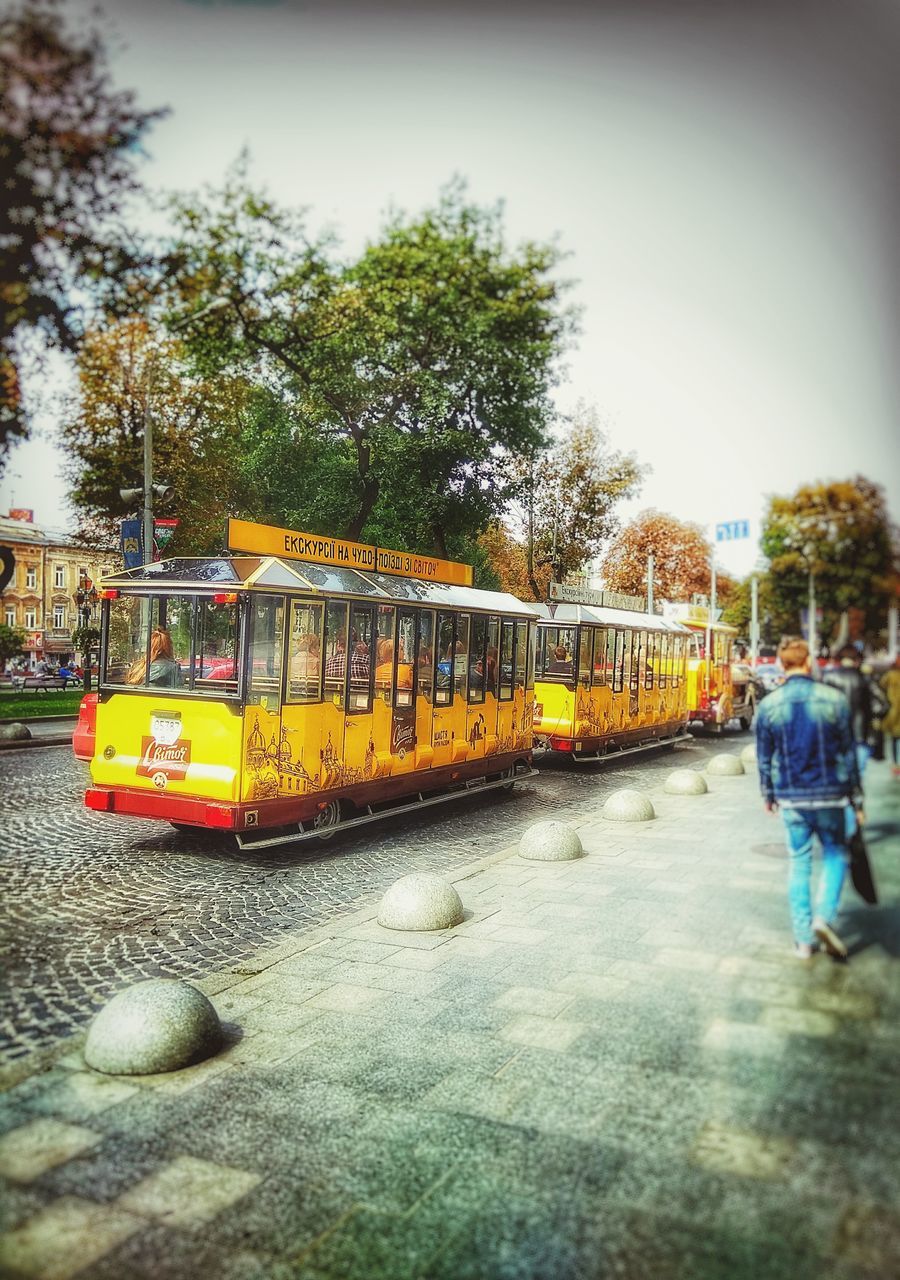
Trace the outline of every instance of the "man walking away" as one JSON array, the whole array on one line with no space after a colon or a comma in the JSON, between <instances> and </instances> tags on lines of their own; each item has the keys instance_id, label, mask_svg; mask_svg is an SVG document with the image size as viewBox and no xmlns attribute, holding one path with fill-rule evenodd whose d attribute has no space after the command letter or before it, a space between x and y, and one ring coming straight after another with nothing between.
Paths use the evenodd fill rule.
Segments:
<instances>
[{"instance_id":1,"label":"man walking away","mask_svg":"<svg viewBox=\"0 0 900 1280\"><path fill-rule=\"evenodd\" d=\"M847 866L845 811L852 806L862 822L862 792L848 701L837 689L812 679L808 643L797 637L787 637L780 643L778 655L785 673L785 682L760 703L757 724L757 752L760 781L766 808L770 813L781 807L789 859L788 897L797 956L806 960L813 954L817 938L832 955L844 958L848 950L833 928ZM810 887L813 839L817 835L822 847L822 864L815 919L812 915Z\"/></svg>"}]
</instances>

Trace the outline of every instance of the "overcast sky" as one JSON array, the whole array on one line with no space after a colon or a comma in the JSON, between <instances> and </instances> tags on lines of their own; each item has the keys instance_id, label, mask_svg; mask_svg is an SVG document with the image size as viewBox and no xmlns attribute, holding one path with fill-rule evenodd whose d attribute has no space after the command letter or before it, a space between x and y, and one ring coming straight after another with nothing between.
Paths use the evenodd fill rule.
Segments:
<instances>
[{"instance_id":1,"label":"overcast sky","mask_svg":"<svg viewBox=\"0 0 900 1280\"><path fill-rule=\"evenodd\" d=\"M142 179L154 191L217 182L243 145L251 150L254 176L282 201L310 206L313 220L337 225L349 250L360 247L391 203L413 212L431 201L449 176L462 174L478 202L504 201L511 240L559 236L585 317L557 399L563 413L582 398L597 405L615 443L654 467L630 513L651 505L701 523L761 516L767 493L792 491L801 482L865 474L886 485L894 517L900 515L900 448L897 339L898 14L894 0L632 1L573 4L342 2L338 0L106 0L107 28L120 38L112 63L117 84L136 88L143 106L169 105L173 114L149 135ZM0 487L0 505L30 505L45 523L64 520L64 487L47 477L47 440L19 448ZM753 561L753 547L725 550L725 565L741 572Z\"/></svg>"}]
</instances>

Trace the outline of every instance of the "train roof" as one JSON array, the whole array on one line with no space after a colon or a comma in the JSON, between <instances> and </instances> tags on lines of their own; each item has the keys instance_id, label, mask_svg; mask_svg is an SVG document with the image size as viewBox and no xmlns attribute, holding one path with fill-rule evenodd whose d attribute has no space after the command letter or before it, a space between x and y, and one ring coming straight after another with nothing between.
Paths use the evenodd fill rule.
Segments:
<instances>
[{"instance_id":1,"label":"train roof","mask_svg":"<svg viewBox=\"0 0 900 1280\"><path fill-rule=\"evenodd\" d=\"M104 577L103 588L163 589L191 593L201 590L272 590L332 596L342 596L490 613L514 614L524 618L537 618L539 606L522 602L510 594L363 570L271 557L224 556L215 558L176 558L160 561Z\"/></svg>"},{"instance_id":2,"label":"train roof","mask_svg":"<svg viewBox=\"0 0 900 1280\"><path fill-rule=\"evenodd\" d=\"M690 634L690 629L678 622L656 615L636 611L565 602L554 603L553 605L539 604L534 606L539 615L539 621L561 625L579 625L618 626L672 634Z\"/></svg>"}]
</instances>

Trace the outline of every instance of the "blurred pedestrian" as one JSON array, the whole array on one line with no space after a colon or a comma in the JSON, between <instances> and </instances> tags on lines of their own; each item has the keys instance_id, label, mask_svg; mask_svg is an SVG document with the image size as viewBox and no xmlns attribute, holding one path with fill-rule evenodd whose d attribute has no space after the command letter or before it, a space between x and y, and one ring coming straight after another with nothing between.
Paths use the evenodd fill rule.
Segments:
<instances>
[{"instance_id":1,"label":"blurred pedestrian","mask_svg":"<svg viewBox=\"0 0 900 1280\"><path fill-rule=\"evenodd\" d=\"M892 764L894 776L900 776L900 654L895 659L892 667L888 669L881 678L880 685L887 700L887 708L881 720L881 731L889 736L891 740Z\"/></svg>"},{"instance_id":2,"label":"blurred pedestrian","mask_svg":"<svg viewBox=\"0 0 900 1280\"><path fill-rule=\"evenodd\" d=\"M838 665L826 671L823 675L824 682L841 691L847 699L850 711L852 731L856 750L858 770L862 781L874 745L873 700L869 681L861 670L862 654L855 645L845 645L837 653ZM848 809L846 820L848 837L855 831L855 821L853 811Z\"/></svg>"},{"instance_id":3,"label":"blurred pedestrian","mask_svg":"<svg viewBox=\"0 0 900 1280\"><path fill-rule=\"evenodd\" d=\"M808 960L819 940L832 955L845 957L848 949L833 928L849 859L845 818L846 808L852 807L863 821L862 793L849 704L837 689L812 679L809 645L799 637L786 637L779 646L778 656L785 673L785 681L760 704L757 722L757 750L759 777L767 811L781 809L789 858L788 898L797 957ZM818 837L822 851L822 865L815 912L812 916L811 885L813 837Z\"/></svg>"}]
</instances>

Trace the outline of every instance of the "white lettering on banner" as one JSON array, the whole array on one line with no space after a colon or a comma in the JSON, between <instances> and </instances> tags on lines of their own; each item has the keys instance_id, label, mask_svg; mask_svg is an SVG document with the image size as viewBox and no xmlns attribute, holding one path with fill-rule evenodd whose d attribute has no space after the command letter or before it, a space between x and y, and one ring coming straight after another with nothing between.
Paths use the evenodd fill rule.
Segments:
<instances>
[{"instance_id":1,"label":"white lettering on banner","mask_svg":"<svg viewBox=\"0 0 900 1280\"><path fill-rule=\"evenodd\" d=\"M616 592L569 585L551 581L549 591L550 599L573 603L640 612L646 612L646 598L628 595Z\"/></svg>"}]
</instances>

